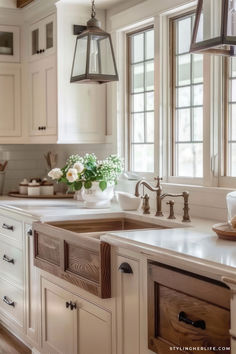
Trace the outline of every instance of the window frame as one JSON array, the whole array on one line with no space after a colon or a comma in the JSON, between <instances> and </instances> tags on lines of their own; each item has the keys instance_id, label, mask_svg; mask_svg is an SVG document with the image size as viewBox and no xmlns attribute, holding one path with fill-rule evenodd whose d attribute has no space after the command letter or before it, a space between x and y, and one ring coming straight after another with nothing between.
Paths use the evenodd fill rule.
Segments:
<instances>
[{"instance_id":1,"label":"window frame","mask_svg":"<svg viewBox=\"0 0 236 354\"><path fill-rule=\"evenodd\" d=\"M155 147L156 145L155 124L156 126L155 112L156 108L154 103L154 142L149 144L151 144L154 146L154 162L153 160L154 172L143 172L139 171L139 172L132 170L132 127L132 99L131 88L132 84L131 55L132 50L131 37L137 34L146 32L153 29L154 31L154 59L153 57L154 65L154 100L155 101L156 92L155 77L155 64L156 60L155 43L155 26L153 22L142 26L137 26L134 30L125 32L126 42L126 56L127 60L126 67L126 84L127 90L126 88L127 116L127 137L126 141L127 147L127 165L128 171L137 175L141 175L150 178L155 175L156 166L155 164L156 156L157 152Z\"/></svg>"}]
</instances>

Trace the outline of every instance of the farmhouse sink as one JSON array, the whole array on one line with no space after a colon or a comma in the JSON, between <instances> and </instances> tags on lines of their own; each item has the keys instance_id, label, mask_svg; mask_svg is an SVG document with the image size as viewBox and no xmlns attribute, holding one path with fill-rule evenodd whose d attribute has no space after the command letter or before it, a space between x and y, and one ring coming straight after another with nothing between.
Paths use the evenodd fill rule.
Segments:
<instances>
[{"instance_id":1,"label":"farmhouse sink","mask_svg":"<svg viewBox=\"0 0 236 354\"><path fill-rule=\"evenodd\" d=\"M107 232L123 230L163 229L164 227L148 222L144 222L130 218L119 217L117 218L91 219L87 220L65 221L44 223L36 222L33 224L34 244L34 262L36 266L78 286L93 294L102 298L111 298L111 258L110 245L100 240L101 236Z\"/></svg>"}]
</instances>

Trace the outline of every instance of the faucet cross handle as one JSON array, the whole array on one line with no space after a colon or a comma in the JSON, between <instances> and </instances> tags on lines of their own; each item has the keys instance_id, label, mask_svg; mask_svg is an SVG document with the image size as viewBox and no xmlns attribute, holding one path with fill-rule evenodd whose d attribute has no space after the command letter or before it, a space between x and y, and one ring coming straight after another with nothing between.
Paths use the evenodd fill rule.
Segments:
<instances>
[{"instance_id":1,"label":"faucet cross handle","mask_svg":"<svg viewBox=\"0 0 236 354\"><path fill-rule=\"evenodd\" d=\"M164 178L158 176L153 179L157 181L157 187L160 187L160 183L163 179Z\"/></svg>"}]
</instances>

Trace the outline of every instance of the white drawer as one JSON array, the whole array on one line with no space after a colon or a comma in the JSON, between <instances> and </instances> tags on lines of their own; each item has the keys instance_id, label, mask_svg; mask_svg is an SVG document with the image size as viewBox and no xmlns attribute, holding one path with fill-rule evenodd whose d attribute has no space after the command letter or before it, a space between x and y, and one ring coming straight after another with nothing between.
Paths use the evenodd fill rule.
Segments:
<instances>
[{"instance_id":1,"label":"white drawer","mask_svg":"<svg viewBox=\"0 0 236 354\"><path fill-rule=\"evenodd\" d=\"M12 321L14 321L21 327L23 327L23 291L14 286L6 281L0 278L0 312L6 316L6 317Z\"/></svg>"},{"instance_id":2,"label":"white drawer","mask_svg":"<svg viewBox=\"0 0 236 354\"><path fill-rule=\"evenodd\" d=\"M0 235L4 238L7 243L9 243L14 246L21 248L22 246L22 242L23 226L21 221L15 220L15 219L8 216L4 216L3 214L0 214Z\"/></svg>"},{"instance_id":3,"label":"white drawer","mask_svg":"<svg viewBox=\"0 0 236 354\"><path fill-rule=\"evenodd\" d=\"M19 249L0 241L0 275L4 278L13 282L19 285L19 286L23 286L23 258L22 251Z\"/></svg>"}]
</instances>

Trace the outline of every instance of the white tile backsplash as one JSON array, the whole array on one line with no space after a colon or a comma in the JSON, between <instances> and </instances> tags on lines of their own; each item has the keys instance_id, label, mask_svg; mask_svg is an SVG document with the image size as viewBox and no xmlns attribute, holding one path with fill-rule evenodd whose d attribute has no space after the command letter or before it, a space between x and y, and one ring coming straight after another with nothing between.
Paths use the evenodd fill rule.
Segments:
<instances>
[{"instance_id":1,"label":"white tile backsplash","mask_svg":"<svg viewBox=\"0 0 236 354\"><path fill-rule=\"evenodd\" d=\"M93 145L0 145L0 161L9 160L6 172L4 188L4 192L5 196L10 190L16 190L22 179L26 177L28 179L34 177L45 177L47 173L47 165L44 156L48 151L52 151L58 154L58 167L62 167L69 155L77 153L81 155L94 152L100 160L108 155L114 153L112 144L95 144Z\"/></svg>"}]
</instances>

